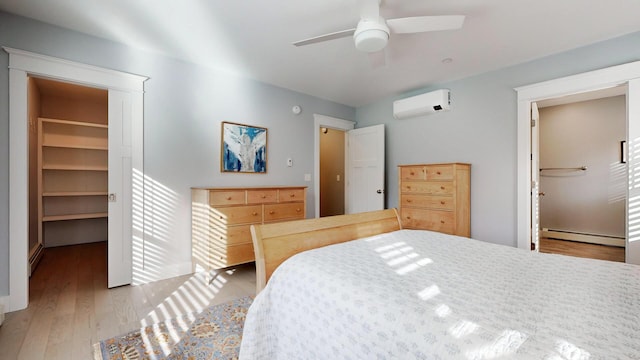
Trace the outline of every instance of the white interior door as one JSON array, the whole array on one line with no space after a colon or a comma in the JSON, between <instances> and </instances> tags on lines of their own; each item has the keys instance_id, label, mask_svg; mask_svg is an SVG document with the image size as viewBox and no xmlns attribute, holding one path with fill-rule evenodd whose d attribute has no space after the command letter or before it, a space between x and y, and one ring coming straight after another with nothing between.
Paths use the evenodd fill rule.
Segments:
<instances>
[{"instance_id":1,"label":"white interior door","mask_svg":"<svg viewBox=\"0 0 640 360\"><path fill-rule=\"evenodd\" d=\"M376 210L380 210L384 208L385 163L384 124L355 129L347 131L347 158L346 165L347 177L347 186L345 210L347 214Z\"/></svg>"},{"instance_id":2,"label":"white interior door","mask_svg":"<svg viewBox=\"0 0 640 360\"><path fill-rule=\"evenodd\" d=\"M539 186L540 179L539 152L539 114L538 107L536 102L531 102L531 178L531 202L532 206L531 213L531 239L532 249L539 251L539 246L540 228L539 224L540 214L540 209L539 202L541 193Z\"/></svg>"},{"instance_id":3,"label":"white interior door","mask_svg":"<svg viewBox=\"0 0 640 360\"><path fill-rule=\"evenodd\" d=\"M132 186L133 182L132 165L132 101L130 93L113 90L109 90L109 103L108 108L109 116L109 144L108 161L109 165L108 178L109 195L108 218L108 288L132 283Z\"/></svg>"}]
</instances>

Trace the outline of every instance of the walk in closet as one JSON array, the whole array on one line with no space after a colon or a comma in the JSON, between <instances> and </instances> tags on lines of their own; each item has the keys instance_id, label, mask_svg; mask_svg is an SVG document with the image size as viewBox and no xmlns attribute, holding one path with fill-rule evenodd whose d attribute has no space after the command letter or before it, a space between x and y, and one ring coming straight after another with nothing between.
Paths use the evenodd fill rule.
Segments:
<instances>
[{"instance_id":1,"label":"walk in closet","mask_svg":"<svg viewBox=\"0 0 640 360\"><path fill-rule=\"evenodd\" d=\"M29 178L30 200L29 264L32 271L42 253L42 248L105 241L108 237L108 201L108 91L72 84L31 77L28 82L29 151L30 174Z\"/></svg>"}]
</instances>

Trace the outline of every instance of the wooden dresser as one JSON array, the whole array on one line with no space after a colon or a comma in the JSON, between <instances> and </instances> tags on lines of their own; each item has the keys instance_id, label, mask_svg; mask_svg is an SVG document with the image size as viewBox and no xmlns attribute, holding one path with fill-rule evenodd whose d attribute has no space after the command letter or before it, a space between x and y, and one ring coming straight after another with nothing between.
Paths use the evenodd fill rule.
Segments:
<instances>
[{"instance_id":1,"label":"wooden dresser","mask_svg":"<svg viewBox=\"0 0 640 360\"><path fill-rule=\"evenodd\" d=\"M426 164L398 165L399 183L399 212L403 228L431 230L461 236L470 237L470 164L456 163L448 163L444 164Z\"/></svg>"},{"instance_id":2,"label":"wooden dresser","mask_svg":"<svg viewBox=\"0 0 640 360\"><path fill-rule=\"evenodd\" d=\"M250 230L250 225L276 222L306 218L306 186L297 187L260 187L238 188L192 188L192 263L194 271L200 266L208 271L254 261L255 259Z\"/></svg>"}]
</instances>

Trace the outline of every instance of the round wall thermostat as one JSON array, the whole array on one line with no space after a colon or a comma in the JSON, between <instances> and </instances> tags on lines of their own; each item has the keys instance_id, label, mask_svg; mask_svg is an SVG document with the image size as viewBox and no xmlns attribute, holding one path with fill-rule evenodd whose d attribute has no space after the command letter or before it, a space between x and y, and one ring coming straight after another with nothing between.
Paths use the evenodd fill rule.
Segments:
<instances>
[{"instance_id":1,"label":"round wall thermostat","mask_svg":"<svg viewBox=\"0 0 640 360\"><path fill-rule=\"evenodd\" d=\"M296 105L292 107L292 112L297 115L300 114L302 110L300 106Z\"/></svg>"}]
</instances>

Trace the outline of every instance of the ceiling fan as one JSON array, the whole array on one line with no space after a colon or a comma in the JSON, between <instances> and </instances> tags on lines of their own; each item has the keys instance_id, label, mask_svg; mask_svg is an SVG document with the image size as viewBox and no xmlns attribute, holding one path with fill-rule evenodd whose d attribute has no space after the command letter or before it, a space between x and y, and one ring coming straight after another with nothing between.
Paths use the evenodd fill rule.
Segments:
<instances>
[{"instance_id":1,"label":"ceiling fan","mask_svg":"<svg viewBox=\"0 0 640 360\"><path fill-rule=\"evenodd\" d=\"M361 6L361 17L356 27L351 29L343 30L322 35L299 41L292 43L296 46L302 46L349 36L353 36L356 48L361 51L371 53L379 51L385 48L388 42L391 33L398 34L416 33L425 32L458 29L462 27L465 17L461 15L429 16L421 16L387 19L382 18L379 13L379 9L381 0L360 0Z\"/></svg>"}]
</instances>

